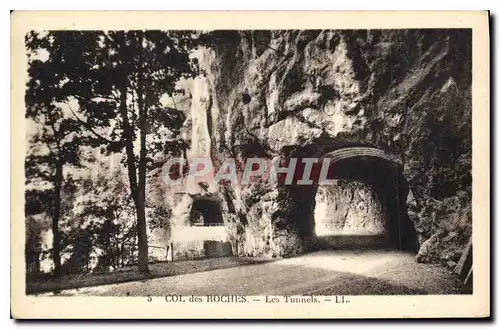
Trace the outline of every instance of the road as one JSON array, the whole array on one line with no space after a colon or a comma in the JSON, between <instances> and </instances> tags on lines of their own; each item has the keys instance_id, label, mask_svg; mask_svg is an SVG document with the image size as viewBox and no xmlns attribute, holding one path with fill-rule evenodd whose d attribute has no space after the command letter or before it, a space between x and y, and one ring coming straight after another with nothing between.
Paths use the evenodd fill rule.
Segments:
<instances>
[{"instance_id":1,"label":"road","mask_svg":"<svg viewBox=\"0 0 500 329\"><path fill-rule=\"evenodd\" d=\"M148 280L92 287L64 291L59 295L152 296L163 296L175 294L184 295L286 295L304 295L308 294L321 295L371 295L394 294L459 294L459 282L445 269L435 265L415 263L414 255L393 251L380 250L374 251L335 251L331 250L313 253L293 258L279 260L272 262L188 274Z\"/></svg>"}]
</instances>

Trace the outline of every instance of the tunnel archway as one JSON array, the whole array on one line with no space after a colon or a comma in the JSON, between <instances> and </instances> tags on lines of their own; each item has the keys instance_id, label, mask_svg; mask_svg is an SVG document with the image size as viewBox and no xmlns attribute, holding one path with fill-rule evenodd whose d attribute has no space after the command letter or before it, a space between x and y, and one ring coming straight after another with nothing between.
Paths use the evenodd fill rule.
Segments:
<instances>
[{"instance_id":1,"label":"tunnel archway","mask_svg":"<svg viewBox=\"0 0 500 329\"><path fill-rule=\"evenodd\" d=\"M298 229L302 234L307 248L318 248L318 242L323 241L317 234L318 219L317 198L325 191L331 190L334 195L350 194L344 192L350 188L353 194L363 192L364 198L371 197L372 208L377 208L358 219L364 223L353 223L356 219L356 215L344 219L343 225L349 221L351 240L357 239L357 235L374 238L375 243L383 243L390 248L414 252L418 251L418 242L415 229L408 216L406 202L409 191L409 186L403 174L402 166L381 150L373 147L347 147L324 154L321 159L330 158L330 165L327 178L333 180L334 184L325 186L318 182L314 185L309 187L301 186L292 186L290 192L295 204L295 216L299 219L296 223ZM348 217L345 213L335 214L341 207L345 211L346 205L341 202L352 202L356 198L344 199L340 196L331 204L327 205L323 212L332 218L334 227L336 222L342 222L342 217ZM335 227L331 232L331 236L341 236L341 232L336 232ZM377 214L381 217L370 220L369 215ZM358 204L346 206L358 207ZM339 188L345 190L339 192ZM325 247L320 244L319 248ZM325 205L320 204L318 208ZM362 213L358 210L358 215Z\"/></svg>"},{"instance_id":2,"label":"tunnel archway","mask_svg":"<svg viewBox=\"0 0 500 329\"><path fill-rule=\"evenodd\" d=\"M213 198L196 198L193 202L190 213L190 224L193 226L222 226L224 222L223 221L222 210L220 200Z\"/></svg>"}]
</instances>

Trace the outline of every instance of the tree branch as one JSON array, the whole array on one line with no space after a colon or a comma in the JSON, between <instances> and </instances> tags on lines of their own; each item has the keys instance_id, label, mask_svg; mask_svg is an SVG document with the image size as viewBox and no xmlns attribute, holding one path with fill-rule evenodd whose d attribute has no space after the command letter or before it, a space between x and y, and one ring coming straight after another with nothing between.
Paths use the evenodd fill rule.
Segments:
<instances>
[{"instance_id":1,"label":"tree branch","mask_svg":"<svg viewBox=\"0 0 500 329\"><path fill-rule=\"evenodd\" d=\"M117 102L119 101L119 97L118 97L114 94L116 93L112 91L112 95L110 96L97 95L91 99L97 99L95 98L109 100ZM86 100L82 97L78 95L73 95L71 96L77 99L78 100L83 101Z\"/></svg>"},{"instance_id":2,"label":"tree branch","mask_svg":"<svg viewBox=\"0 0 500 329\"><path fill-rule=\"evenodd\" d=\"M67 102L68 107L78 122L81 124L94 135L101 140L111 144L120 144L124 141L121 139L117 141L112 140L105 137L96 132L88 122L80 118L72 108L70 104L68 103Z\"/></svg>"}]
</instances>

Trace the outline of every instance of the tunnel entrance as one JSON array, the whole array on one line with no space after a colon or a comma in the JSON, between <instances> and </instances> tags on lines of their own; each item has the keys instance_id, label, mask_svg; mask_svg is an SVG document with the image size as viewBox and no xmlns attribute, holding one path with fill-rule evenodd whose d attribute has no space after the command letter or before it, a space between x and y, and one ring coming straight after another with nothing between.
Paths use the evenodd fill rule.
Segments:
<instances>
[{"instance_id":1,"label":"tunnel entrance","mask_svg":"<svg viewBox=\"0 0 500 329\"><path fill-rule=\"evenodd\" d=\"M406 202L409 191L409 187L402 170L402 166L394 161L379 149L371 147L347 147L326 154L320 159L329 158L328 183L315 180L315 185L305 186L296 185L286 188L284 196L292 201L289 210L290 218L294 218L295 228L302 239L306 250L314 250L333 247L337 248L362 247L381 247L416 252L418 248L417 235L413 224L408 217Z\"/></svg>"},{"instance_id":2,"label":"tunnel entrance","mask_svg":"<svg viewBox=\"0 0 500 329\"><path fill-rule=\"evenodd\" d=\"M353 156L346 155L338 156L339 152L328 155L332 157L328 178L333 180L332 184L317 186L314 203L314 235L322 247L386 247L415 252L417 248L417 241L415 229L408 217L406 206L406 200L409 190L406 180L402 174L400 166L384 156L379 156L365 152L353 152ZM346 150L342 150L343 154L348 154Z\"/></svg>"},{"instance_id":3,"label":"tunnel entrance","mask_svg":"<svg viewBox=\"0 0 500 329\"><path fill-rule=\"evenodd\" d=\"M220 201L213 199L205 198L195 199L192 205L190 215L190 224L193 226L223 226L223 221L221 205Z\"/></svg>"}]
</instances>

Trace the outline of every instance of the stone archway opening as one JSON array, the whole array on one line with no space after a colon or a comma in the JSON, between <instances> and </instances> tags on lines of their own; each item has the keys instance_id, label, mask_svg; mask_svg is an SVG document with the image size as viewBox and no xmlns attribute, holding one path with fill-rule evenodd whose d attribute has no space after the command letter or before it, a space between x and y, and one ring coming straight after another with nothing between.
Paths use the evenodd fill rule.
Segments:
<instances>
[{"instance_id":1,"label":"stone archway opening","mask_svg":"<svg viewBox=\"0 0 500 329\"><path fill-rule=\"evenodd\" d=\"M417 236L413 223L409 220L406 204L409 188L400 164L393 161L381 150L369 147L348 147L325 154L322 158L329 157L331 162L328 174L328 184L318 183L312 186L291 186L288 191L292 206L290 217L295 218L295 227L304 244L306 250L337 248L386 248L416 252L418 248Z\"/></svg>"},{"instance_id":2,"label":"stone archway opening","mask_svg":"<svg viewBox=\"0 0 500 329\"><path fill-rule=\"evenodd\" d=\"M417 252L417 239L415 230L408 216L406 202L409 190L408 184L402 173L401 166L389 159L381 150L361 147L341 150L326 155L332 158L328 177L332 179L331 184L318 186L314 202L314 234L320 243L327 247L385 247Z\"/></svg>"},{"instance_id":3,"label":"stone archway opening","mask_svg":"<svg viewBox=\"0 0 500 329\"><path fill-rule=\"evenodd\" d=\"M193 226L223 226L223 220L221 204L219 200L208 198L199 198L194 200L191 208L190 215L190 224Z\"/></svg>"}]
</instances>

